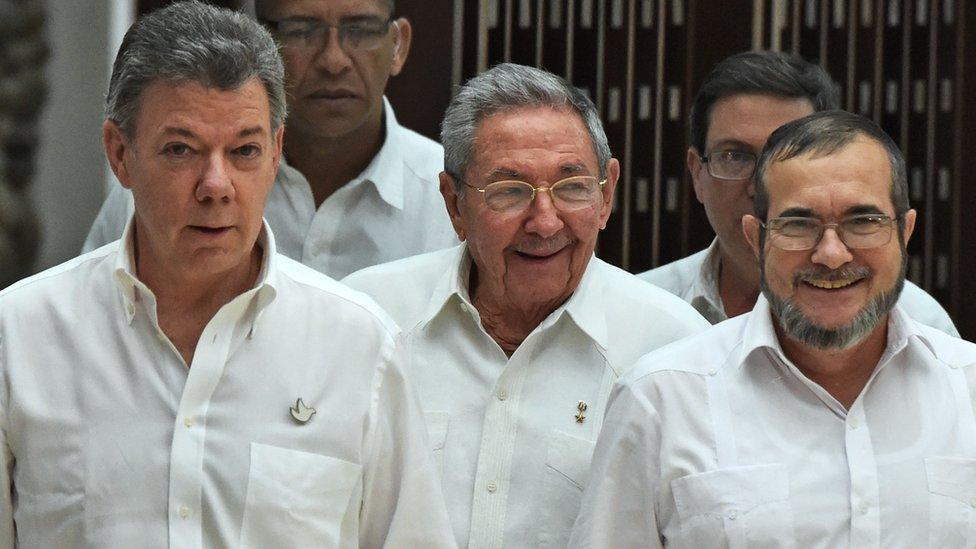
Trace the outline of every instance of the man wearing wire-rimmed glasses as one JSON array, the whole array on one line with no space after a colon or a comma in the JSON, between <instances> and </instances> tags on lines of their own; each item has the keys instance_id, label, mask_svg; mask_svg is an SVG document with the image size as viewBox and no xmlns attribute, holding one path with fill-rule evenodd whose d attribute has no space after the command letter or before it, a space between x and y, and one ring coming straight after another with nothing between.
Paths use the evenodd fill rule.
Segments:
<instances>
[{"instance_id":1,"label":"man wearing wire-rimmed glasses","mask_svg":"<svg viewBox=\"0 0 976 549\"><path fill-rule=\"evenodd\" d=\"M612 385L641 354L707 327L707 323L685 302L593 257L597 236L609 217L620 166L611 154L593 102L563 79L534 68L504 63L468 81L453 99L441 128L446 160L440 187L462 246L366 269L343 280L370 295L404 328L409 374L417 383L456 539L461 547L565 547L587 474L593 443L601 427L604 407Z\"/></svg>"},{"instance_id":2,"label":"man wearing wire-rimmed glasses","mask_svg":"<svg viewBox=\"0 0 976 549\"><path fill-rule=\"evenodd\" d=\"M904 158L892 140L872 121L844 111L826 111L789 122L774 132L758 160L754 211L741 222L745 238L759 262L762 293L751 311L640 360L624 383L616 386L595 452L591 478L569 547L941 547L974 547L973 496L976 492L976 427L973 404L976 393L976 346L909 318L898 299L905 283L906 245L915 227L916 212L910 208Z\"/></svg>"},{"instance_id":3,"label":"man wearing wire-rimmed glasses","mask_svg":"<svg viewBox=\"0 0 976 549\"><path fill-rule=\"evenodd\" d=\"M443 150L440 145L399 125L384 92L390 78L401 73L410 51L412 28L408 19L395 16L393 0L255 0L256 18L273 33L285 63L288 110L282 162L264 212L282 253L336 279L364 267L458 244L439 196L436 178L443 165ZM86 252L118 238L133 208L130 194L120 187L112 190L89 234L84 247Z\"/></svg>"},{"instance_id":4,"label":"man wearing wire-rimmed glasses","mask_svg":"<svg viewBox=\"0 0 976 549\"><path fill-rule=\"evenodd\" d=\"M735 54L720 62L704 80L697 94L689 115L690 139L687 162L697 200L702 203L716 238L707 249L637 276L684 298L713 324L751 310L760 291L758 273L749 247L741 231L741 217L752 210L755 189L753 179L757 157L770 133L782 124L813 112L840 108L835 84L823 69L796 56L781 52L760 51ZM912 318L953 335L959 334L948 315L938 302L916 285L907 281L901 304Z\"/></svg>"}]
</instances>

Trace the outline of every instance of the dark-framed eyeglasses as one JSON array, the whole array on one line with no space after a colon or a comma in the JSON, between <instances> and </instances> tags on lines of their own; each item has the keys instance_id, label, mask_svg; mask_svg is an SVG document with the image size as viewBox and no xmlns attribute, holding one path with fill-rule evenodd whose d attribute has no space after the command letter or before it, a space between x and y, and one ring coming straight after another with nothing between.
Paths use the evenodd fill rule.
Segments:
<instances>
[{"instance_id":1,"label":"dark-framed eyeglasses","mask_svg":"<svg viewBox=\"0 0 976 549\"><path fill-rule=\"evenodd\" d=\"M808 217L777 217L760 224L768 233L767 241L774 247L788 251L803 251L813 249L820 242L826 229L833 229L844 244L850 249L860 250L878 248L890 242L894 227L901 216L892 217L881 214L860 214L846 217L837 222L826 223L819 219Z\"/></svg>"},{"instance_id":2,"label":"dark-framed eyeglasses","mask_svg":"<svg viewBox=\"0 0 976 549\"><path fill-rule=\"evenodd\" d=\"M314 19L299 18L285 19L277 21L265 19L261 21L271 29L272 33L282 46L295 49L301 49L317 51L327 43L330 32L337 30L339 34L339 44L343 51L350 52L375 50L381 46L391 26L398 28L396 21L391 18L383 19L376 17L339 23L335 25Z\"/></svg>"},{"instance_id":3,"label":"dark-framed eyeglasses","mask_svg":"<svg viewBox=\"0 0 976 549\"><path fill-rule=\"evenodd\" d=\"M747 151L731 150L722 150L699 156L700 161L705 164L707 171L711 177L721 180L737 181L750 179L754 175L758 158L756 154Z\"/></svg>"},{"instance_id":4,"label":"dark-framed eyeglasses","mask_svg":"<svg viewBox=\"0 0 976 549\"><path fill-rule=\"evenodd\" d=\"M528 208L539 192L548 192L556 209L562 211L575 211L598 205L603 199L603 189L607 181L606 179L600 180L596 177L584 175L565 178L554 183L547 187L537 187L527 182L515 180L505 180L490 183L483 188L467 183L457 175L449 174L464 185L483 194L487 207L493 211L504 213L519 213Z\"/></svg>"}]
</instances>

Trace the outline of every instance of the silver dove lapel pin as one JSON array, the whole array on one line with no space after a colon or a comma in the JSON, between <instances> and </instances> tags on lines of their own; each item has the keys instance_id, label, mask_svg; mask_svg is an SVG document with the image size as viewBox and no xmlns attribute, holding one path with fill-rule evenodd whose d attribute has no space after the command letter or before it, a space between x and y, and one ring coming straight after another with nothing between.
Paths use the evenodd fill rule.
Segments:
<instances>
[{"instance_id":1,"label":"silver dove lapel pin","mask_svg":"<svg viewBox=\"0 0 976 549\"><path fill-rule=\"evenodd\" d=\"M290 412L293 418L302 424L307 423L316 412L315 408L308 407L301 398L297 398L295 406L290 407Z\"/></svg>"}]
</instances>

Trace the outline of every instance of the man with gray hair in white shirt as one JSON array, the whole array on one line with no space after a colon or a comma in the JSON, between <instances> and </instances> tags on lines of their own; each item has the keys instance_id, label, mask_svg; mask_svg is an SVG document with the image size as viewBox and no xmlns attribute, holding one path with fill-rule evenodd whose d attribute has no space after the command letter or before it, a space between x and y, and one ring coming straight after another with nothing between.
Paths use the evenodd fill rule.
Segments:
<instances>
[{"instance_id":1,"label":"man with gray hair in white shirt","mask_svg":"<svg viewBox=\"0 0 976 549\"><path fill-rule=\"evenodd\" d=\"M561 78L539 69L504 63L466 82L451 102L442 125L446 169L441 175L441 192L463 245L359 271L343 281L375 298L404 329L408 372L417 383L457 543L470 548L565 547L576 513L611 386L641 354L707 327L707 322L682 300L594 257L595 240L609 217L619 171L592 101Z\"/></svg>"},{"instance_id":2,"label":"man with gray hair in white shirt","mask_svg":"<svg viewBox=\"0 0 976 549\"><path fill-rule=\"evenodd\" d=\"M912 319L900 305L899 295L905 284L906 248L917 218L909 203L904 159L896 144L872 121L844 111L824 111L788 123L772 133L757 163L754 214L742 218L743 233L759 262L762 293L752 311L642 358L626 380L616 386L595 453L591 478L569 546L618 548L641 547L912 547L969 548L976 546L976 346Z\"/></svg>"},{"instance_id":3,"label":"man with gray hair in white shirt","mask_svg":"<svg viewBox=\"0 0 976 549\"><path fill-rule=\"evenodd\" d=\"M396 16L394 0L255 0L256 17L277 39L285 66L289 109L281 161L265 209L265 217L275 236L280 253L337 279L365 267L458 244L446 214L435 180L444 163L441 145L400 125L384 93L388 80L400 73L407 61L413 31L408 19ZM132 194L118 185L109 194L90 231L83 248L86 252L118 239L133 210Z\"/></svg>"},{"instance_id":4,"label":"man with gray hair in white shirt","mask_svg":"<svg viewBox=\"0 0 976 549\"><path fill-rule=\"evenodd\" d=\"M120 240L0 291L0 546L27 548L76 547L454 547L415 394L404 378L395 326L373 302L327 277L276 253L275 238L260 216L281 155L285 102L283 66L272 37L251 18L192 1L174 4L138 20L127 33L117 56L107 96L103 141L112 170L135 197L135 210Z\"/></svg>"}]
</instances>

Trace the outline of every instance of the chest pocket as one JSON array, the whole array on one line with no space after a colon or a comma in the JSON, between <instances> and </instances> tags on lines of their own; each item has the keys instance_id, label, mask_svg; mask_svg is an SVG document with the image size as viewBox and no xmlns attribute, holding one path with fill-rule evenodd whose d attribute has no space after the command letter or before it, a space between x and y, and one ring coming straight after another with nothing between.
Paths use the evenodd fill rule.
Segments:
<instances>
[{"instance_id":1,"label":"chest pocket","mask_svg":"<svg viewBox=\"0 0 976 549\"><path fill-rule=\"evenodd\" d=\"M728 468L695 474L673 480L671 484L681 531L680 547L727 547L731 549L756 548L795 548L792 508L789 499L789 480L785 466L776 464Z\"/></svg>"},{"instance_id":2,"label":"chest pocket","mask_svg":"<svg viewBox=\"0 0 976 549\"><path fill-rule=\"evenodd\" d=\"M929 457L924 460L929 492L930 547L950 548L970 548L976 546L976 459L955 457Z\"/></svg>"},{"instance_id":3,"label":"chest pocket","mask_svg":"<svg viewBox=\"0 0 976 549\"><path fill-rule=\"evenodd\" d=\"M359 503L350 501L354 490L361 481L362 469L360 465L331 457L255 443L251 443L250 465L241 537L241 547L339 547L341 526L347 512L358 513Z\"/></svg>"},{"instance_id":4,"label":"chest pocket","mask_svg":"<svg viewBox=\"0 0 976 549\"><path fill-rule=\"evenodd\" d=\"M565 548L577 514L579 510L582 492L587 482L589 467L595 445L594 442L558 431L552 431L548 445L544 478L544 485L538 507L540 514L540 527L537 547L544 548L554 547Z\"/></svg>"}]
</instances>

